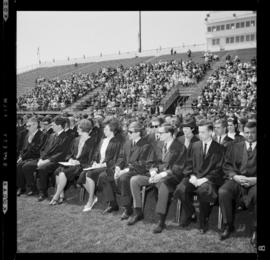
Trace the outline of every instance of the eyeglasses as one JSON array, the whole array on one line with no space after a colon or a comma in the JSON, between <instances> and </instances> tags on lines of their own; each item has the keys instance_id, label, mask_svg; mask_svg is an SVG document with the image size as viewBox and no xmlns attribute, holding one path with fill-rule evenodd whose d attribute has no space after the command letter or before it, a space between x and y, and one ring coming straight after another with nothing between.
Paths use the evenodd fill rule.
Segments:
<instances>
[{"instance_id":1,"label":"eyeglasses","mask_svg":"<svg viewBox=\"0 0 270 260\"><path fill-rule=\"evenodd\" d=\"M158 128L160 126L158 125L151 125L150 128Z\"/></svg>"},{"instance_id":2,"label":"eyeglasses","mask_svg":"<svg viewBox=\"0 0 270 260\"><path fill-rule=\"evenodd\" d=\"M26 129L27 128L31 127L31 125L26 125Z\"/></svg>"},{"instance_id":3,"label":"eyeglasses","mask_svg":"<svg viewBox=\"0 0 270 260\"><path fill-rule=\"evenodd\" d=\"M135 132L129 130L128 133L130 134L135 133Z\"/></svg>"}]
</instances>

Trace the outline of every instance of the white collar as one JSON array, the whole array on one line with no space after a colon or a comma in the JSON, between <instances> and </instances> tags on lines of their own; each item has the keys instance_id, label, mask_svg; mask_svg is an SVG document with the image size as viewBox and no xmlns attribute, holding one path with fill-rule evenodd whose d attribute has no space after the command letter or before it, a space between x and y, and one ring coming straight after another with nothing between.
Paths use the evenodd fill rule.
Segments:
<instances>
[{"instance_id":1,"label":"white collar","mask_svg":"<svg viewBox=\"0 0 270 260\"><path fill-rule=\"evenodd\" d=\"M207 144L207 150L209 148L212 142L212 138L209 138L211 139L206 142L202 142L204 147L205 144Z\"/></svg>"},{"instance_id":2,"label":"white collar","mask_svg":"<svg viewBox=\"0 0 270 260\"><path fill-rule=\"evenodd\" d=\"M172 140L171 140L168 142L166 144L167 152L169 148L174 140L173 138Z\"/></svg>"},{"instance_id":3,"label":"white collar","mask_svg":"<svg viewBox=\"0 0 270 260\"><path fill-rule=\"evenodd\" d=\"M58 136L63 132L65 131L63 130L61 130L57 133L55 134Z\"/></svg>"}]
</instances>

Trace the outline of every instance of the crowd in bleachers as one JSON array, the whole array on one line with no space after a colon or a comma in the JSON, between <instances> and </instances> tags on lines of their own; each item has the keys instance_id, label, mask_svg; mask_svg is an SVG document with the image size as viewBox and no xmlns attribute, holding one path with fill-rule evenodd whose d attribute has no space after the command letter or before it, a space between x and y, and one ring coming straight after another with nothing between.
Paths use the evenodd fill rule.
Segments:
<instances>
[{"instance_id":1,"label":"crowd in bleachers","mask_svg":"<svg viewBox=\"0 0 270 260\"><path fill-rule=\"evenodd\" d=\"M225 64L221 66L208 78L206 86L203 89L201 94L198 98L193 100L192 105L194 111L203 111L203 113L221 111L228 114L233 113L239 114L242 113L247 114L247 112L256 112L257 79L256 74L256 63L244 62L243 64L237 56L233 59L228 57Z\"/></svg>"},{"instance_id":2,"label":"crowd in bleachers","mask_svg":"<svg viewBox=\"0 0 270 260\"><path fill-rule=\"evenodd\" d=\"M96 109L106 108L113 109L117 107L132 108L136 110L147 110L152 106L160 103L161 100L174 85L180 83L184 86L188 86L196 84L203 76L210 67L210 62L200 64L196 64L191 60L181 61L160 62L155 64L147 63L141 63L135 66L127 68L120 66L116 68L105 68L101 69L95 74L74 74L69 78L61 80L59 79L48 80L43 78L37 79L35 88L29 94L19 97L17 103L18 110L37 110L41 111L56 110L61 110L73 103L84 95L98 86L101 87L101 91L89 98L89 106L93 106Z\"/></svg>"},{"instance_id":3,"label":"crowd in bleachers","mask_svg":"<svg viewBox=\"0 0 270 260\"><path fill-rule=\"evenodd\" d=\"M59 79L57 78L53 79L37 78L35 88L28 94L18 97L17 104L18 110L39 111L46 111L50 110L55 111L61 110L67 106L70 105L83 96L87 93L95 88L95 84L93 84L93 79L91 78L91 74L82 74L74 74L70 77L66 79Z\"/></svg>"}]
</instances>

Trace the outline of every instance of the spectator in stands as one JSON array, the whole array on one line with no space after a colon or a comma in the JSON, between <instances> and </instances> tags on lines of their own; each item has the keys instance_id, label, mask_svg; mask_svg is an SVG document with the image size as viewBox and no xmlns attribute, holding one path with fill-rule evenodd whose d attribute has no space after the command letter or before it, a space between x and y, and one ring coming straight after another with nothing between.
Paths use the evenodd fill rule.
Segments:
<instances>
[{"instance_id":1,"label":"spectator in stands","mask_svg":"<svg viewBox=\"0 0 270 260\"><path fill-rule=\"evenodd\" d=\"M147 137L142 135L144 131L143 126L137 121L133 121L129 126L128 135L129 133L129 139L125 143L121 151L118 159L116 163L115 172L114 177L120 192L122 204L124 208L124 211L121 217L121 220L128 219L132 214L132 195L130 189L130 180L132 176L139 175L147 175L150 168L156 161L156 156L154 150ZM139 209L135 209L135 216L139 219L143 217L143 213Z\"/></svg>"},{"instance_id":2,"label":"spectator in stands","mask_svg":"<svg viewBox=\"0 0 270 260\"><path fill-rule=\"evenodd\" d=\"M234 228L235 203L248 207L252 204L254 205L255 219L253 225L253 234L251 240L251 244L257 248L256 241L257 237L256 232L256 207L257 203L256 198L257 169L256 171L257 159L257 127L256 122L247 122L244 129L245 140L237 143L234 143L229 153L226 154L223 170L227 177L227 181L219 188L219 203L223 217L224 229L219 239L223 240L229 237Z\"/></svg>"},{"instance_id":3,"label":"spectator in stands","mask_svg":"<svg viewBox=\"0 0 270 260\"><path fill-rule=\"evenodd\" d=\"M18 189L17 192L17 196L20 196L26 189L26 193L28 196L33 195L36 191L36 186L34 182L33 175L28 173L27 169L29 160L37 160L40 156L40 150L43 143L43 134L41 130L40 132L39 126L39 122L36 117L32 117L27 121L26 126L28 132L24 139L23 146L20 152L19 157L17 161L17 185Z\"/></svg>"},{"instance_id":4,"label":"spectator in stands","mask_svg":"<svg viewBox=\"0 0 270 260\"><path fill-rule=\"evenodd\" d=\"M104 133L105 137L101 141L99 146L93 158L93 163L91 166L92 169L84 170L80 175L78 182L79 184L83 185L86 190L89 194L89 198L88 201L84 207L83 212L87 212L91 210L94 205L97 201L96 192L100 189L99 178L101 174L109 177L112 178L114 171L115 164L118 158L119 154L123 141L122 130L119 121L116 119L112 119L104 122ZM118 210L118 205L114 197L109 206L114 210ZM104 213L109 212L106 209Z\"/></svg>"},{"instance_id":5,"label":"spectator in stands","mask_svg":"<svg viewBox=\"0 0 270 260\"><path fill-rule=\"evenodd\" d=\"M66 158L66 161L71 165L67 166L61 166L57 168L55 172L56 184L56 191L52 199L49 204L52 205L61 204L64 200L64 189L68 183L70 183L76 179L80 174L84 168L89 167L93 160L93 156L96 150L98 144L96 141L95 137L89 135L93 127L93 123L86 119L82 119L78 125L78 131L79 137L73 140L72 146L69 153Z\"/></svg>"},{"instance_id":6,"label":"spectator in stands","mask_svg":"<svg viewBox=\"0 0 270 260\"><path fill-rule=\"evenodd\" d=\"M188 59L189 58L191 58L191 52L190 48L187 52Z\"/></svg>"},{"instance_id":7,"label":"spectator in stands","mask_svg":"<svg viewBox=\"0 0 270 260\"><path fill-rule=\"evenodd\" d=\"M199 227L200 233L204 234L208 229L208 222L211 211L210 203L214 203L217 199L217 187L222 184L221 170L223 159L223 151L220 145L215 142L212 138L213 127L212 123L202 119L199 123L199 135L201 140L192 144L191 156L187 160L185 168L183 172L185 176L179 185L178 185L174 194L176 198L180 198L182 203L183 210L181 215L180 226L184 227L188 226L191 222L196 220L193 216L195 210L192 203L192 199L194 192L198 195L199 205Z\"/></svg>"},{"instance_id":8,"label":"spectator in stands","mask_svg":"<svg viewBox=\"0 0 270 260\"><path fill-rule=\"evenodd\" d=\"M137 175L132 177L130 181L130 185L133 198L133 206L136 212L142 213L141 190L141 186L155 185L158 189L158 199L156 207L156 211L159 217L159 221L157 225L152 232L156 233L160 233L165 227L165 221L168 211L170 203L170 197L174 191L177 185L181 180L183 176L182 172L183 170L186 159L186 148L178 140L174 138L174 128L171 124L163 123L159 128L159 132L161 140L164 143L161 156L158 158L158 162L154 167L149 170L150 175ZM128 223L130 225L134 224L141 219L141 215L136 214Z\"/></svg>"}]
</instances>

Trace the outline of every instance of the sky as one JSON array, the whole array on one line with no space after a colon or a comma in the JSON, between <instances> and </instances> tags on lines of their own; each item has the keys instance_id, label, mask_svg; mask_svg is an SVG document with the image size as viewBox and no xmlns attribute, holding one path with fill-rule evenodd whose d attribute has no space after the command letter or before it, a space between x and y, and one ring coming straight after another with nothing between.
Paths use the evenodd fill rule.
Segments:
<instances>
[{"instance_id":1,"label":"sky","mask_svg":"<svg viewBox=\"0 0 270 260\"><path fill-rule=\"evenodd\" d=\"M38 63L37 53L38 47L41 61L64 60L68 58L82 58L84 54L87 57L103 55L123 52L138 51L139 11L104 11L100 12L96 11L67 12L51 11L17 11L17 68L23 68ZM206 42L205 36L206 28L204 20L208 11L141 11L141 25L142 51L160 48L176 47L190 44L200 44Z\"/></svg>"}]
</instances>

